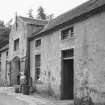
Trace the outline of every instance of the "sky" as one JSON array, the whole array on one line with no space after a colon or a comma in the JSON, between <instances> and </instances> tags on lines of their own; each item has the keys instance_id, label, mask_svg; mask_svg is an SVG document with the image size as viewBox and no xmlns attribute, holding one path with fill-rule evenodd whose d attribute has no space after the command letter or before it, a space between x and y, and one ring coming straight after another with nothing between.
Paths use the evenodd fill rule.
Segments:
<instances>
[{"instance_id":1,"label":"sky","mask_svg":"<svg viewBox=\"0 0 105 105\"><path fill-rule=\"evenodd\" d=\"M10 19L15 17L16 11L17 13L17 15L22 16L28 16L27 14L29 9L33 9L33 13L34 17L36 16L38 7L41 6L44 8L46 14L54 14L54 18L55 17L67 11L72 9L81 4L89 0L1 0L0 5L0 20L3 20L4 22L8 22Z\"/></svg>"}]
</instances>

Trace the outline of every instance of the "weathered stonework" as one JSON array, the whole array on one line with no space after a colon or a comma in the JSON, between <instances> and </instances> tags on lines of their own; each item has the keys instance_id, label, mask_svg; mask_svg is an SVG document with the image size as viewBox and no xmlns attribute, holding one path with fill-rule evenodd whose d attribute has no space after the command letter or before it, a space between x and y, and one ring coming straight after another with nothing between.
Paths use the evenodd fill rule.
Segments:
<instances>
[{"instance_id":1,"label":"weathered stonework","mask_svg":"<svg viewBox=\"0 0 105 105\"><path fill-rule=\"evenodd\" d=\"M24 72L26 68L25 66L27 65L25 64L27 59L27 52L29 52L28 47L28 39L33 32L38 32L38 30L39 30L48 22L44 21L46 22L40 20L39 19L37 24L37 20L23 17L17 17L16 21L12 27L11 32L9 36L9 60L11 68L11 72L12 73L13 70L14 73L13 74L14 74L18 71L17 75L20 72ZM14 50L14 41L17 39L19 39L19 48L18 50ZM15 66L15 62L13 62L13 61L15 57L18 57L19 58L19 62L20 62L17 67L17 64L15 68L14 64ZM13 78L17 78L16 75L14 75L11 74L11 81L15 79ZM16 69L18 68L19 70ZM13 82L12 84L14 84Z\"/></svg>"},{"instance_id":2,"label":"weathered stonework","mask_svg":"<svg viewBox=\"0 0 105 105\"><path fill-rule=\"evenodd\" d=\"M40 79L42 83L41 84L37 84L33 82L33 84L35 84L38 91L48 91L50 84L50 87L56 97L60 97L61 93L61 50L67 49L74 48L74 97L78 97L79 98L89 95L94 103L105 103L105 85L104 81L105 77L104 75L105 61L105 53L104 55L105 47L104 49L105 41L105 16L105 12L103 12L76 23L71 25L74 26L74 36L73 38L69 38L65 40L61 40L61 29L57 31L52 32L47 35L40 37L41 41L41 46L38 48L35 47L35 39L30 41L30 71L33 81L35 81L35 55L37 54L41 54L41 72ZM49 73L50 71L50 75L49 77Z\"/></svg>"}]
</instances>

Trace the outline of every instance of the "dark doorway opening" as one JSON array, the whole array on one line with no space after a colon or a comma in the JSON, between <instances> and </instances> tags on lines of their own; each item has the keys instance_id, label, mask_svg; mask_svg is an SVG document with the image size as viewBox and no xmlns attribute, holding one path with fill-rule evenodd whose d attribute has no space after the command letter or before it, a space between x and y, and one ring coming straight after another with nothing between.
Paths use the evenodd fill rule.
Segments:
<instances>
[{"instance_id":1,"label":"dark doorway opening","mask_svg":"<svg viewBox=\"0 0 105 105\"><path fill-rule=\"evenodd\" d=\"M20 83L20 74L19 76L20 70L20 58L16 56L17 57L14 57L11 63L11 76L10 80L11 78L10 82L11 80L11 85L19 85Z\"/></svg>"},{"instance_id":2,"label":"dark doorway opening","mask_svg":"<svg viewBox=\"0 0 105 105\"><path fill-rule=\"evenodd\" d=\"M72 48L72 50L70 49L72 51L67 51L69 50L62 51L62 59L63 57L62 62L62 93L61 91L62 94L61 99L73 99L74 85L74 61L73 54L74 56L73 52L74 53ZM69 53L71 54L67 54L67 55L66 57L66 51L68 53ZM63 56L64 54L65 56Z\"/></svg>"}]
</instances>

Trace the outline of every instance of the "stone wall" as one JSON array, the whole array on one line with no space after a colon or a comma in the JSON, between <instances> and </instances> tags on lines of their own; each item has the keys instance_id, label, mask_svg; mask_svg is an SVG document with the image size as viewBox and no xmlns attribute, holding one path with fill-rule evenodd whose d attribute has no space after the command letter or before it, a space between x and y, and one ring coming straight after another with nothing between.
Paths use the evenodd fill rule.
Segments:
<instances>
[{"instance_id":1,"label":"stone wall","mask_svg":"<svg viewBox=\"0 0 105 105\"><path fill-rule=\"evenodd\" d=\"M74 38L70 38L65 40L61 40L61 31L59 30L48 35L41 37L41 45L39 48L35 48L35 40L30 41L30 65L31 75L33 79L34 82L35 78L35 54L41 54L41 74L40 76L41 84L37 85L37 90L42 91L44 90L48 92L49 86L50 83L50 87L56 96L60 97L61 91L60 92L61 84L61 50L67 49L74 48L74 74L74 96L80 98L88 95L91 96L94 103L105 103L105 80L104 82L105 76L105 50L105 46L104 48L105 42L105 14L104 12L99 14L85 20L77 23L73 25L74 27ZM50 76L49 74L50 71Z\"/></svg>"},{"instance_id":2,"label":"stone wall","mask_svg":"<svg viewBox=\"0 0 105 105\"><path fill-rule=\"evenodd\" d=\"M27 28L25 24L19 21L18 23L18 27L16 29L16 24L13 25L9 38L9 58L10 62L15 56L19 56L17 57L22 58L26 56L26 45L27 47L26 43L27 45L26 39L27 41ZM19 49L16 51L14 51L14 40L18 39L19 37Z\"/></svg>"},{"instance_id":3,"label":"stone wall","mask_svg":"<svg viewBox=\"0 0 105 105\"><path fill-rule=\"evenodd\" d=\"M75 50L76 56L75 54L76 58L75 67L76 72L75 89L76 89L75 91L77 95L77 96L82 97L88 95L92 97L93 102L98 103L105 103L104 99L105 97L104 93L105 91L105 85L104 78L105 80L104 74L105 64L104 66L105 58L104 52L105 48L104 49L105 40L104 42L105 36L105 29L104 31L105 23L105 13L101 13L97 15L82 22L77 24L76 27L76 33L78 37L77 41L76 42L76 52Z\"/></svg>"}]
</instances>

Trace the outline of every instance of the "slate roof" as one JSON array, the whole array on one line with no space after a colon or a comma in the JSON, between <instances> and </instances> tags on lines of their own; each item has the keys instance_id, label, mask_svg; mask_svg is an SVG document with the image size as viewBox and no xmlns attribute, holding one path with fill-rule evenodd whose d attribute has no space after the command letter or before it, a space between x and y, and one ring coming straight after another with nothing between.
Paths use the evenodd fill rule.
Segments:
<instances>
[{"instance_id":1,"label":"slate roof","mask_svg":"<svg viewBox=\"0 0 105 105\"><path fill-rule=\"evenodd\" d=\"M28 24L43 25L46 25L48 22L49 21L35 19L25 17L19 16L19 18L20 18Z\"/></svg>"},{"instance_id":2,"label":"slate roof","mask_svg":"<svg viewBox=\"0 0 105 105\"><path fill-rule=\"evenodd\" d=\"M9 48L9 44L6 44L6 45L1 48L0 47L0 52L7 50Z\"/></svg>"},{"instance_id":3,"label":"slate roof","mask_svg":"<svg viewBox=\"0 0 105 105\"><path fill-rule=\"evenodd\" d=\"M0 49L8 43L9 43L9 34L8 30L4 32L1 28L0 33Z\"/></svg>"},{"instance_id":4,"label":"slate roof","mask_svg":"<svg viewBox=\"0 0 105 105\"><path fill-rule=\"evenodd\" d=\"M35 35L33 36L35 36L41 33L52 30L54 28L57 26L61 25L66 22L71 21L75 18L80 16L93 10L97 8L105 5L105 0L90 0L73 9L57 17L47 24L47 27L46 25L42 31Z\"/></svg>"}]
</instances>

